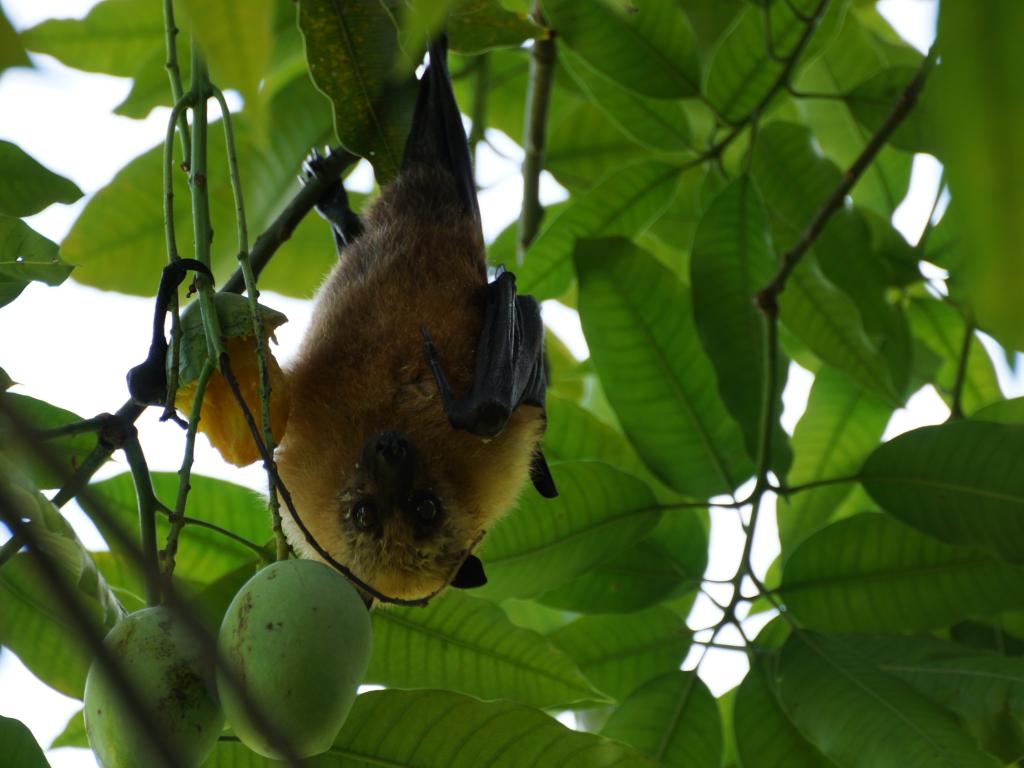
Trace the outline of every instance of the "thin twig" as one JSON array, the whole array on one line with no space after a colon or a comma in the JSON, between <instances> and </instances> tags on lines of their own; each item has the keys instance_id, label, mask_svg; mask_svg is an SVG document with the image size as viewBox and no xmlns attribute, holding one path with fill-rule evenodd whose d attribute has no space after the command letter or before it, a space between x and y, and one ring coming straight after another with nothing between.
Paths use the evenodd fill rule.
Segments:
<instances>
[{"instance_id":1,"label":"thin twig","mask_svg":"<svg viewBox=\"0 0 1024 768\"><path fill-rule=\"evenodd\" d=\"M186 435L182 464L178 472L179 480L175 507L169 517L170 526L162 556L164 581L169 584L175 567L178 542L184 523L184 514L191 485L191 471L194 458L194 448L206 387L215 369L213 362L208 358L198 378Z\"/></svg>"},{"instance_id":2,"label":"thin twig","mask_svg":"<svg viewBox=\"0 0 1024 768\"><path fill-rule=\"evenodd\" d=\"M785 497L805 491L827 486L860 482L860 474L855 474L846 476L820 479L792 486L773 486L770 490L779 495Z\"/></svg>"},{"instance_id":3,"label":"thin twig","mask_svg":"<svg viewBox=\"0 0 1024 768\"><path fill-rule=\"evenodd\" d=\"M965 326L964 334L951 396L951 410L949 418L950 421L962 419L964 415L962 404L963 393L966 381L968 361L974 336L975 326L972 318L967 318Z\"/></svg>"},{"instance_id":4,"label":"thin twig","mask_svg":"<svg viewBox=\"0 0 1024 768\"><path fill-rule=\"evenodd\" d=\"M254 274L248 258L248 235L241 182L230 111L221 91L214 86L213 93L222 111L230 181L235 202L238 246L237 257L244 279L252 323L259 378L258 386L264 442L272 455L275 447L271 421L270 399L272 395L267 356L269 348L264 327L259 312L258 298L259 294ZM288 544L282 528L277 494L273 492L273 475L268 467L268 500L276 546L276 560L285 560L288 555Z\"/></svg>"},{"instance_id":5,"label":"thin twig","mask_svg":"<svg viewBox=\"0 0 1024 768\"><path fill-rule=\"evenodd\" d=\"M42 441L78 435L92 432L97 433L104 429L110 421L114 418L111 414L103 413L92 418L78 421L56 427L36 430L34 435Z\"/></svg>"},{"instance_id":6,"label":"thin twig","mask_svg":"<svg viewBox=\"0 0 1024 768\"><path fill-rule=\"evenodd\" d=\"M145 564L143 574L146 603L149 607L160 605L160 574L155 521L157 511L162 507L155 495L147 462L136 434L125 442L123 449L130 468L135 490L139 517L140 537L140 548Z\"/></svg>"},{"instance_id":7,"label":"thin twig","mask_svg":"<svg viewBox=\"0 0 1024 768\"><path fill-rule=\"evenodd\" d=\"M765 313L777 313L777 299L784 289L789 276L804 254L817 239L833 214L843 206L846 196L857 182L893 133L914 107L937 55L934 45L916 74L904 90L887 119L870 140L856 160L844 174L841 182L820 207L815 217L787 253L783 256L780 268L770 283L759 293L758 304Z\"/></svg>"},{"instance_id":8,"label":"thin twig","mask_svg":"<svg viewBox=\"0 0 1024 768\"><path fill-rule=\"evenodd\" d=\"M532 48L526 98L526 107L523 145L525 152L523 167L523 201L519 225L517 249L517 263L522 264L528 247L536 235L540 225L543 209L539 201L539 182L544 163L547 118L556 54L555 42L552 36L535 39ZM546 27L539 0L534 0L532 15L535 22L542 27Z\"/></svg>"},{"instance_id":9,"label":"thin twig","mask_svg":"<svg viewBox=\"0 0 1024 768\"><path fill-rule=\"evenodd\" d=\"M179 102L183 95L183 89L181 75L177 57L176 38L178 31L174 19L173 0L164 0L163 9L165 36L166 60L165 67L168 73L172 97L175 103ZM191 156L191 140L186 116L183 112L175 118L180 122L180 133L183 157L182 167L186 167Z\"/></svg>"}]
</instances>

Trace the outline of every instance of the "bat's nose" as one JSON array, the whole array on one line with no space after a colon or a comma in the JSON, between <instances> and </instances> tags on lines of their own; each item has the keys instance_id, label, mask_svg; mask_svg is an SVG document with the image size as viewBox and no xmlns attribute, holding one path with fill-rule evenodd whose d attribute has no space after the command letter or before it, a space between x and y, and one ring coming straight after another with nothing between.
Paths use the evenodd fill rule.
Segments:
<instances>
[{"instance_id":1,"label":"bat's nose","mask_svg":"<svg viewBox=\"0 0 1024 768\"><path fill-rule=\"evenodd\" d=\"M394 500L407 498L413 486L416 461L415 448L407 435L400 431L388 430L378 433L370 438L364 446L363 463L375 481L379 494L390 495Z\"/></svg>"}]
</instances>

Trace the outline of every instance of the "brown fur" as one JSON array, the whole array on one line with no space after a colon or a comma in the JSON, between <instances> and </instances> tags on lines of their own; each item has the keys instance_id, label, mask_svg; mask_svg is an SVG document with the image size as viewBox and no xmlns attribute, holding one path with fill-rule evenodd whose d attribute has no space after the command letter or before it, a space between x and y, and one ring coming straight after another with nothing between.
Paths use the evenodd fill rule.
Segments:
<instances>
[{"instance_id":1,"label":"brown fur","mask_svg":"<svg viewBox=\"0 0 1024 768\"><path fill-rule=\"evenodd\" d=\"M447 376L458 398L468 393L482 321L486 280L483 245L477 227L460 209L450 177L413 166L388 187L365 218L365 232L345 251L319 292L311 326L289 375L293 403L287 431L278 453L279 470L301 518L321 546L364 581L385 595L406 599L421 598L442 587L469 548L514 501L527 476L531 456L544 425L540 408L518 407L501 435L489 441L452 428L442 408L438 388L422 355L421 325L429 329ZM357 466L366 439L383 430L401 430L411 439L419 458L417 489L429 490L441 500L445 516L438 532L416 541L410 525L397 510L384 510L384 529L380 538L355 530L347 516L356 501L373 492L372 482ZM285 509L284 528L293 546L306 557L317 557Z\"/></svg>"}]
</instances>

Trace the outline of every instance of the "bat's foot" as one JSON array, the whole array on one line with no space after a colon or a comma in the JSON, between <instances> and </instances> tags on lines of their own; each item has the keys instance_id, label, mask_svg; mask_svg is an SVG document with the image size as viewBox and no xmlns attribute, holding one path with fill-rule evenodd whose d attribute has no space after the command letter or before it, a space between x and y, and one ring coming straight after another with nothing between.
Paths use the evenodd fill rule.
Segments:
<instances>
[{"instance_id":1,"label":"bat's foot","mask_svg":"<svg viewBox=\"0 0 1024 768\"><path fill-rule=\"evenodd\" d=\"M339 247L350 245L363 230L362 222L351 209L347 194L339 177L329 182L325 191L318 200L315 207L319 215L330 223ZM324 156L314 147L303 163L299 180L305 186L314 180L325 179L324 165L327 158L331 156L331 149L326 147Z\"/></svg>"}]
</instances>

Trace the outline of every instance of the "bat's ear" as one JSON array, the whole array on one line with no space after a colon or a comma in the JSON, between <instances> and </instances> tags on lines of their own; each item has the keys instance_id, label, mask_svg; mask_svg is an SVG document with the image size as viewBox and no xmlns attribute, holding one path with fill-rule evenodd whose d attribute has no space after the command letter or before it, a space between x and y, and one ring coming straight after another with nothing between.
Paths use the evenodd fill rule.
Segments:
<instances>
[{"instance_id":1,"label":"bat's ear","mask_svg":"<svg viewBox=\"0 0 1024 768\"><path fill-rule=\"evenodd\" d=\"M482 586L487 583L487 580L482 563L475 555L469 555L462 564L452 581L451 586L461 589L469 589Z\"/></svg>"},{"instance_id":2,"label":"bat's ear","mask_svg":"<svg viewBox=\"0 0 1024 768\"><path fill-rule=\"evenodd\" d=\"M460 114L452 89L447 63L447 38L442 34L428 46L429 63L419 82L419 89L411 129L405 146L403 168L419 163L450 173L454 179L458 196L470 216L479 223L480 218L475 183L467 141Z\"/></svg>"}]
</instances>

